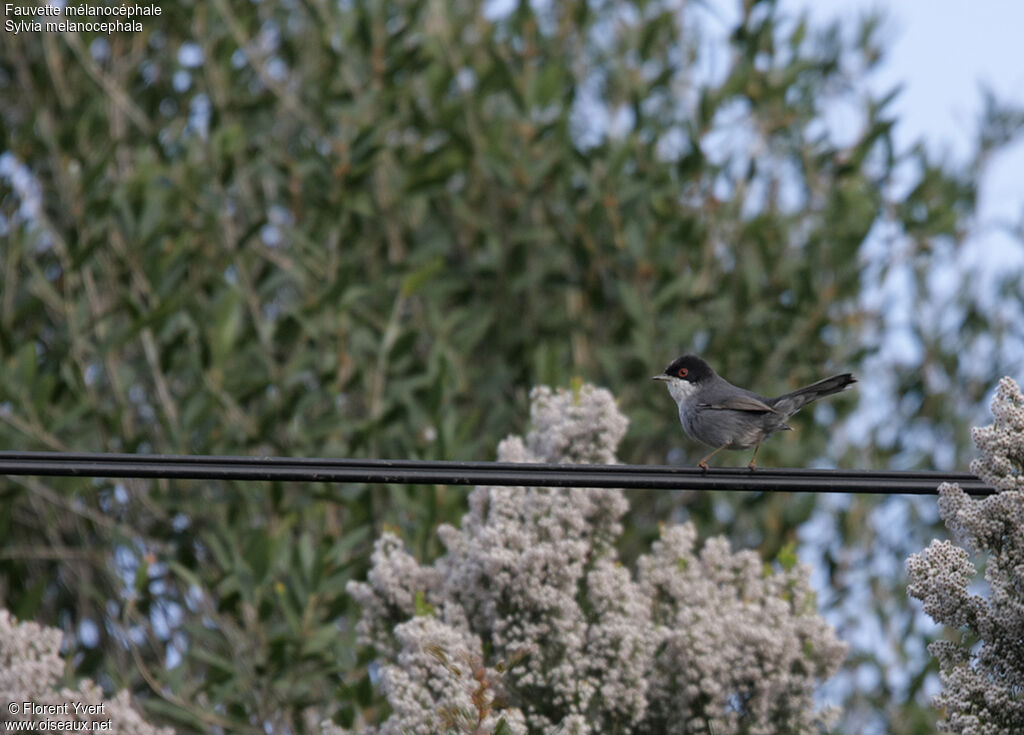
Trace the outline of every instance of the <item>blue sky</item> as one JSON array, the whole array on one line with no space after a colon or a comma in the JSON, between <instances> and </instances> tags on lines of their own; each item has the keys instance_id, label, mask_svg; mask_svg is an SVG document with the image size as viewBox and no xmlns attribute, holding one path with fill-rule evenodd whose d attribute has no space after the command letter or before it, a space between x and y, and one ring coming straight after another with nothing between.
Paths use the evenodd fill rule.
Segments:
<instances>
[{"instance_id":1,"label":"blue sky","mask_svg":"<svg viewBox=\"0 0 1024 735\"><path fill-rule=\"evenodd\" d=\"M898 118L897 141L906 146L922 138L933 152L947 154L955 161L964 161L971 151L981 105L981 85L987 86L1005 100L1024 107L1024 57L1020 35L1024 25L1024 3L1014 0L988 0L979 4L958 0L902 0L898 3L880 3L875 0L835 0L825 3L808 0L782 0L781 7L793 13L809 10L812 18L822 21L856 18L874 9L880 9L888 19L884 27L886 61L874 77L872 85L878 91L903 83L904 89L892 107ZM1019 142L994 161L983 183L981 194L981 222L999 219L1020 219L1024 205L1024 184L1019 173L1024 169L1024 141ZM1024 254L1020 246L999 235L983 235L984 249L994 269L1024 265Z\"/></svg>"},{"instance_id":2,"label":"blue sky","mask_svg":"<svg viewBox=\"0 0 1024 735\"><path fill-rule=\"evenodd\" d=\"M879 90L902 82L906 86L895 106L901 121L898 134L904 144L923 136L937 150L948 150L960 157L967 153L979 108L979 84L984 83L1008 99L1024 104L1024 68L1020 34L1024 24L1024 4L1007 0L988 0L983 3L969 3L962 0L903 0L899 3L882 4L864 0L834 0L828 3L815 3L810 0L783 0L782 7L796 12L807 9L815 19L855 18L873 9L881 9L886 17L887 61L876 77Z\"/></svg>"}]
</instances>

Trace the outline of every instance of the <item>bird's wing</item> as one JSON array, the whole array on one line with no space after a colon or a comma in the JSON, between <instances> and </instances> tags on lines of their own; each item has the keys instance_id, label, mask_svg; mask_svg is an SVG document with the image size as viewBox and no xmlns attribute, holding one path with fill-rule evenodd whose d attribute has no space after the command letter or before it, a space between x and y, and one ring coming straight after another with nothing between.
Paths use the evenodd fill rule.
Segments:
<instances>
[{"instance_id":1,"label":"bird's wing","mask_svg":"<svg viewBox=\"0 0 1024 735\"><path fill-rule=\"evenodd\" d=\"M702 407L718 410L734 410L754 412L768 412L777 413L772 407L762 401L752 397L740 395L734 395L712 404L702 404Z\"/></svg>"}]
</instances>

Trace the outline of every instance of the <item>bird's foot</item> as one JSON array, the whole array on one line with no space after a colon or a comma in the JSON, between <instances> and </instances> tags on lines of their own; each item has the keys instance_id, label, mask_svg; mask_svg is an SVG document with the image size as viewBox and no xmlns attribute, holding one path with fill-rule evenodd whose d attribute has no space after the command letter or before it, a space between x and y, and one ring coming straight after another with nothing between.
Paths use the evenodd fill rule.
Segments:
<instances>
[{"instance_id":1,"label":"bird's foot","mask_svg":"<svg viewBox=\"0 0 1024 735\"><path fill-rule=\"evenodd\" d=\"M755 447L754 452L748 465L748 469L751 471L756 471L756 458L759 448L760 444L758 443Z\"/></svg>"}]
</instances>

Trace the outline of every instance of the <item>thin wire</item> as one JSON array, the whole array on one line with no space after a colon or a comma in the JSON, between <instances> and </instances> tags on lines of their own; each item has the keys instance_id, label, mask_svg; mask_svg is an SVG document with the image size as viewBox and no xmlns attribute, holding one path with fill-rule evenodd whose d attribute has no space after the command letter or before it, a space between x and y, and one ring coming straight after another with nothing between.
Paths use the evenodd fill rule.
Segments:
<instances>
[{"instance_id":1,"label":"thin wire","mask_svg":"<svg viewBox=\"0 0 1024 735\"><path fill-rule=\"evenodd\" d=\"M989 495L996 491L970 474L929 471L877 471L821 469L765 469L713 468L706 471L696 468L647 465L580 465L371 459L330 459L262 457L30 452L0 452L0 475L72 476L114 478L169 478L203 480L279 481L342 483L534 486L674 490L904 494L935 494L941 482L957 482L964 491L974 495Z\"/></svg>"}]
</instances>

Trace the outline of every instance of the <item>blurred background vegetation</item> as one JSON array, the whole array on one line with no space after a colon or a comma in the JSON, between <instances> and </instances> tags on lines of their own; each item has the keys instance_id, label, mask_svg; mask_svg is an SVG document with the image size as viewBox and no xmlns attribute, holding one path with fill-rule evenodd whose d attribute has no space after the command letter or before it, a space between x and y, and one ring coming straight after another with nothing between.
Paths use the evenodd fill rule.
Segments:
<instances>
[{"instance_id":1,"label":"blurred background vegetation","mask_svg":"<svg viewBox=\"0 0 1024 735\"><path fill-rule=\"evenodd\" d=\"M862 387L796 419L797 432L763 446L763 465L967 467L969 422L1008 363L1001 345L1021 337L1022 325L999 317L999 298L1020 298L1020 283L1009 277L987 304L960 287L937 293L928 273L971 235L984 166L1021 130L1021 114L990 98L970 165L956 167L919 147L901 151L892 140L891 95L873 95L864 82L884 57L877 16L852 27L816 27L768 2L744 1L725 48L714 53L704 32L707 4L683 1L481 4L465 0L232 2L167 2L141 33L105 36L4 33L0 38L0 272L0 448L14 449L492 460L498 439L524 428L529 387L583 379L611 388L632 423L620 454L623 462L692 463L702 450L683 438L670 397L647 379L683 351L698 351L732 381L771 395L843 369L857 372ZM381 526L397 527L421 559L437 553L436 524L460 518L466 489L10 478L0 480L0 602L16 615L64 628L78 674L136 691L149 717L189 732L314 732L320 714L344 722L379 705L352 637L353 610L343 584L365 573L369 546ZM929 506L856 497L829 504L811 495L720 497L635 493L625 558L651 540L658 520L687 517L773 559L811 518L826 529L816 551L830 587L822 602L853 648L842 684L830 692L846 712L837 732L932 733L935 717L921 688L932 670L905 593L901 559L934 533ZM911 365L877 359L894 315L864 295L896 269L906 272L911 311L899 325L921 357ZM882 421L846 421L861 397L886 403ZM858 578L869 587L860 610L843 606ZM850 634L864 618L876 621L872 641ZM829 125L839 110L846 135Z\"/></svg>"}]
</instances>

